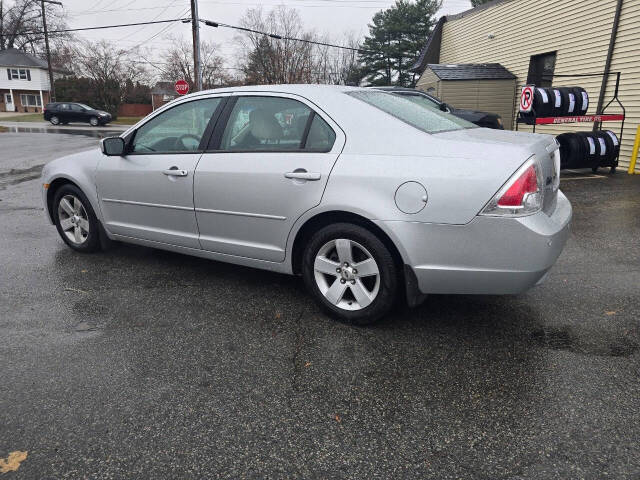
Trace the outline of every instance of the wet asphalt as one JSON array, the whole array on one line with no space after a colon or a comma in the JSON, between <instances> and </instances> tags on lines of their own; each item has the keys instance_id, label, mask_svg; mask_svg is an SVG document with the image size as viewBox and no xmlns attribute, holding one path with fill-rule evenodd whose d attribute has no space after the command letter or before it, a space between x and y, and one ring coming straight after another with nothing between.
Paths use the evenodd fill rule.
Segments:
<instances>
[{"instance_id":1,"label":"wet asphalt","mask_svg":"<svg viewBox=\"0 0 640 480\"><path fill-rule=\"evenodd\" d=\"M67 248L43 216L38 171L48 159L96 145L96 138L62 134L0 133L0 459L17 450L29 453L16 471L0 475L0 479L173 479L202 478L339 479L640 479L640 176L564 172L562 188L574 205L573 234L546 283L520 296L432 296L417 310L400 309L376 328L354 328L331 321L310 301L299 279L141 247L121 245L104 254L80 255Z\"/></svg>"}]
</instances>

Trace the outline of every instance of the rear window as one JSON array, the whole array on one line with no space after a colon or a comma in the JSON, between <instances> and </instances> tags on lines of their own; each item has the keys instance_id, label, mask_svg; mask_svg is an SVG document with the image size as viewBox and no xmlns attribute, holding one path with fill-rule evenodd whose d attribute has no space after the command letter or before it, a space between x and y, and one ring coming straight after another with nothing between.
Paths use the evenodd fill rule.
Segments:
<instances>
[{"instance_id":1,"label":"rear window","mask_svg":"<svg viewBox=\"0 0 640 480\"><path fill-rule=\"evenodd\" d=\"M375 91L355 91L346 93L387 113L412 126L428 133L434 133L472 128L478 127L472 123L439 110L434 103L432 107L426 103L422 104L418 104L404 97L390 93Z\"/></svg>"}]
</instances>

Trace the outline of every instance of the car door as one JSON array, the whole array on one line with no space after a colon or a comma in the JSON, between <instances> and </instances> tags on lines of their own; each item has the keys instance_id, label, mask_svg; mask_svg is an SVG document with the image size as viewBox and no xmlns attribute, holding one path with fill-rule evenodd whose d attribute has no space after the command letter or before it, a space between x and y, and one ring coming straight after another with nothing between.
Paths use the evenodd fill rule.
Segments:
<instances>
[{"instance_id":1,"label":"car door","mask_svg":"<svg viewBox=\"0 0 640 480\"><path fill-rule=\"evenodd\" d=\"M197 167L194 184L194 201L202 248L214 252L276 262L284 261L287 237L295 221L307 210L319 204L331 170L344 144L344 134L334 122L305 99L291 95L262 93L258 95L236 95L230 98L213 135L208 151L204 153Z\"/></svg>"},{"instance_id":2,"label":"car door","mask_svg":"<svg viewBox=\"0 0 640 480\"><path fill-rule=\"evenodd\" d=\"M128 136L126 154L121 157L103 157L99 163L96 178L102 212L107 229L117 235L192 248L200 248L193 202L193 173L203 150L209 139L213 125L221 109L224 96L215 96L178 103L154 116Z\"/></svg>"},{"instance_id":3,"label":"car door","mask_svg":"<svg viewBox=\"0 0 640 480\"><path fill-rule=\"evenodd\" d=\"M58 117L61 123L67 123L72 121L72 115L71 108L70 104L65 103L63 104L58 104L55 113Z\"/></svg>"},{"instance_id":4,"label":"car door","mask_svg":"<svg viewBox=\"0 0 640 480\"><path fill-rule=\"evenodd\" d=\"M70 104L70 121L75 122L88 122L89 119L86 113L84 108L77 104Z\"/></svg>"}]
</instances>

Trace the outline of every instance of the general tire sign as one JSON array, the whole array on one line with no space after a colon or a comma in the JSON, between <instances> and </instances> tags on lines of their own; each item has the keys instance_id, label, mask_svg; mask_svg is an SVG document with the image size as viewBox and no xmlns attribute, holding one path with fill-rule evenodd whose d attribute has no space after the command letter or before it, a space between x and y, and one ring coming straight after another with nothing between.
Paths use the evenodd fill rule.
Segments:
<instances>
[{"instance_id":1,"label":"general tire sign","mask_svg":"<svg viewBox=\"0 0 640 480\"><path fill-rule=\"evenodd\" d=\"M528 113L532 110L534 95L534 86L525 86L522 90L520 101L520 111L524 113Z\"/></svg>"}]
</instances>

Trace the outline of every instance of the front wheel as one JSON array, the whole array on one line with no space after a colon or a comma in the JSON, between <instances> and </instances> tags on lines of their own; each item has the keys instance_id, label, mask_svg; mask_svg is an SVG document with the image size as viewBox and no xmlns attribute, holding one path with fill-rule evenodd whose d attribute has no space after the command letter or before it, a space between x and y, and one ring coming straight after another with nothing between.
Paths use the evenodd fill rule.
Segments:
<instances>
[{"instance_id":1,"label":"front wheel","mask_svg":"<svg viewBox=\"0 0 640 480\"><path fill-rule=\"evenodd\" d=\"M90 125L95 127L99 125L99 121L97 117L91 117L89 121Z\"/></svg>"},{"instance_id":2,"label":"front wheel","mask_svg":"<svg viewBox=\"0 0 640 480\"><path fill-rule=\"evenodd\" d=\"M341 223L327 226L314 233L303 255L302 267L305 284L320 306L331 315L344 322L357 325L366 325L374 323L390 311L396 299L399 281L398 269L389 250L378 237L365 228L355 224Z\"/></svg>"},{"instance_id":3,"label":"front wheel","mask_svg":"<svg viewBox=\"0 0 640 480\"><path fill-rule=\"evenodd\" d=\"M100 250L100 231L99 222L88 200L81 190L74 186L68 184L61 187L55 194L53 208L54 221L59 234L65 243L75 250L81 252L94 252Z\"/></svg>"}]
</instances>

